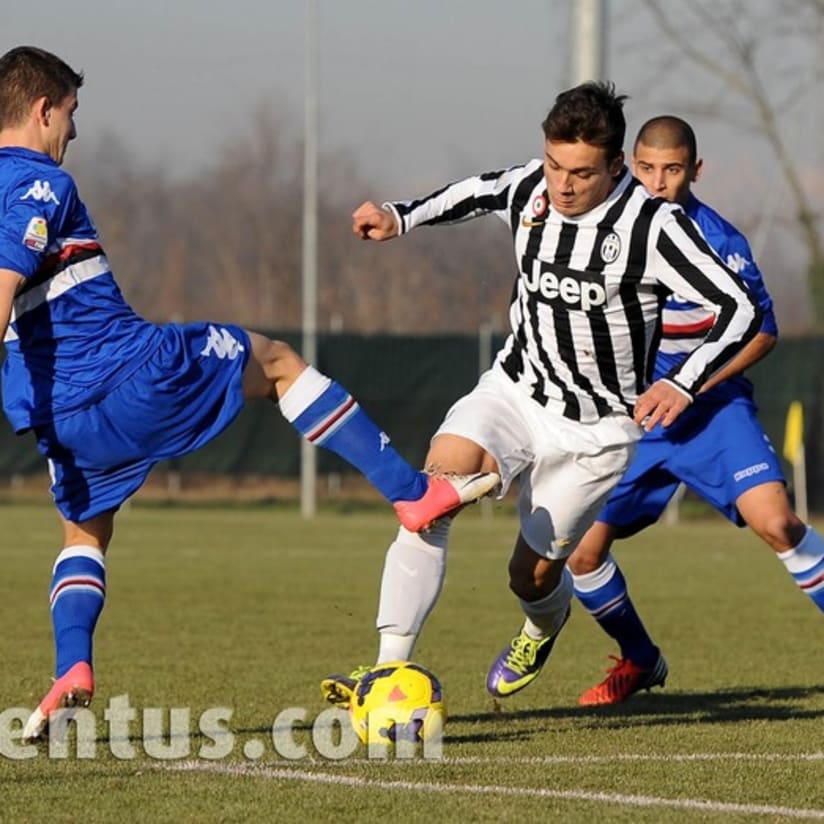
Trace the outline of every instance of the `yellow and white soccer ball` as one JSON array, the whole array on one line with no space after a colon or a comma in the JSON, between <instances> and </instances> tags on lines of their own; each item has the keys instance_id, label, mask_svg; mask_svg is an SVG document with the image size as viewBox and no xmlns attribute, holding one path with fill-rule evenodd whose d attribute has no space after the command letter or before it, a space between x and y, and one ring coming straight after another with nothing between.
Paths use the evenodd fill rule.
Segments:
<instances>
[{"instance_id":1,"label":"yellow and white soccer ball","mask_svg":"<svg viewBox=\"0 0 824 824\"><path fill-rule=\"evenodd\" d=\"M360 740L366 744L395 744L399 742L422 743L440 738L447 717L441 684L435 675L421 665L406 661L397 661L375 665L358 680L349 708L352 725Z\"/></svg>"}]
</instances>

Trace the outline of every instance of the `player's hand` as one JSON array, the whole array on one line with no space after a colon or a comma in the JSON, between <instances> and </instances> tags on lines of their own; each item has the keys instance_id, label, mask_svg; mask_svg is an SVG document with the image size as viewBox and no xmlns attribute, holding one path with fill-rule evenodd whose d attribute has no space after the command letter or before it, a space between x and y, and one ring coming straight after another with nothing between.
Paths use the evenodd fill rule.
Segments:
<instances>
[{"instance_id":1,"label":"player's hand","mask_svg":"<svg viewBox=\"0 0 824 824\"><path fill-rule=\"evenodd\" d=\"M690 404L689 398L682 392L675 388L672 384L659 380L640 395L635 404L634 417L635 423L642 426L649 433L659 422L665 427L669 427Z\"/></svg>"},{"instance_id":2,"label":"player's hand","mask_svg":"<svg viewBox=\"0 0 824 824\"><path fill-rule=\"evenodd\" d=\"M379 241L387 240L396 237L399 233L399 228L392 212L375 204L370 201L366 201L353 212L353 232L362 239L369 239Z\"/></svg>"}]
</instances>

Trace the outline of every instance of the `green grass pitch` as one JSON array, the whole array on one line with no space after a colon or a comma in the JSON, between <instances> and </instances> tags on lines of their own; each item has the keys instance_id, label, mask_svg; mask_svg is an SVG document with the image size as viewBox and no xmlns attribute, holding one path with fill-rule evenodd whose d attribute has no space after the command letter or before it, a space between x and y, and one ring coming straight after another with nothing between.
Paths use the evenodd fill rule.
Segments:
<instances>
[{"instance_id":1,"label":"green grass pitch","mask_svg":"<svg viewBox=\"0 0 824 824\"><path fill-rule=\"evenodd\" d=\"M669 661L667 688L639 695L617 708L578 708L577 694L602 678L614 645L577 605L542 676L525 691L498 705L484 691L486 667L520 625L519 609L507 586L507 562L518 524L508 509L469 509L454 523L446 587L419 643L415 658L441 677L450 716L440 759L370 760L363 749L344 759L323 758L312 743L312 722L323 709L318 684L324 675L372 660L375 652L374 614L384 552L396 529L391 512L323 513L310 523L284 507L132 507L120 514L108 564L108 597L96 637L93 757L49 757L47 748L20 760L8 710L33 706L48 686L53 660L47 601L48 576L60 540L56 519L48 506L0 505L0 615L0 692L6 754L0 756L0 820L41 822L396 821L720 822L824 820L824 616L797 590L782 566L754 536L717 518L653 529L615 548L639 610ZM189 709L189 732L174 739L184 754L157 758L158 739L147 735L146 710ZM202 757L210 738L199 731L198 718L213 707L229 710L233 750L219 758ZM271 732L276 715L290 707L305 711L292 739L306 754L293 760L276 751ZM124 737L114 735L103 714L112 699L125 696L137 714Z\"/></svg>"}]
</instances>

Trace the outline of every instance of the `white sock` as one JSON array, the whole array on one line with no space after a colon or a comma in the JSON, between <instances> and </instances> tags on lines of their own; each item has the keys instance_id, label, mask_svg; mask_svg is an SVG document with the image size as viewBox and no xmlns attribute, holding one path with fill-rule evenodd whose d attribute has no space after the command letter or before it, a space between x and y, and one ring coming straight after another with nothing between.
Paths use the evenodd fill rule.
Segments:
<instances>
[{"instance_id":1,"label":"white sock","mask_svg":"<svg viewBox=\"0 0 824 824\"><path fill-rule=\"evenodd\" d=\"M575 590L585 593L594 591L606 585L614 577L616 569L616 564L610 553L607 557L603 564L593 571L581 575L571 574Z\"/></svg>"},{"instance_id":2,"label":"white sock","mask_svg":"<svg viewBox=\"0 0 824 824\"><path fill-rule=\"evenodd\" d=\"M797 546L785 552L777 554L802 592L809 596L822 612L824 612L824 540L813 527L808 526L804 536Z\"/></svg>"},{"instance_id":3,"label":"white sock","mask_svg":"<svg viewBox=\"0 0 824 824\"><path fill-rule=\"evenodd\" d=\"M526 634L534 640L541 640L556 634L562 627L573 593L573 585L572 576L568 569L564 567L561 579L557 587L548 595L536 601L529 601L520 600L521 607L526 617L524 627Z\"/></svg>"},{"instance_id":4,"label":"white sock","mask_svg":"<svg viewBox=\"0 0 824 824\"><path fill-rule=\"evenodd\" d=\"M304 411L322 395L331 384L331 379L321 373L312 366L308 366L300 374L279 400L279 408L284 417L290 422L294 422L300 414Z\"/></svg>"},{"instance_id":5,"label":"white sock","mask_svg":"<svg viewBox=\"0 0 824 824\"><path fill-rule=\"evenodd\" d=\"M783 552L777 553L779 559L783 562L790 573L794 575L805 572L819 563L824 557L824 541L812 526L808 526L802 540L794 547Z\"/></svg>"},{"instance_id":6,"label":"white sock","mask_svg":"<svg viewBox=\"0 0 824 824\"><path fill-rule=\"evenodd\" d=\"M381 586L377 622L380 638L377 664L392 660L410 660L419 631L440 596L445 574L450 519L440 519L427 533L413 533L401 527L396 538L387 551Z\"/></svg>"}]
</instances>

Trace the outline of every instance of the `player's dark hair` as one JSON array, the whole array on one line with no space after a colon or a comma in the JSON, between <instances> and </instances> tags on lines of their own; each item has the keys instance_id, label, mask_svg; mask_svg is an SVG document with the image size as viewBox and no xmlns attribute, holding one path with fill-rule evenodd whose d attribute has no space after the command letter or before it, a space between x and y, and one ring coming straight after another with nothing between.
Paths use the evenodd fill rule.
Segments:
<instances>
[{"instance_id":1,"label":"player's dark hair","mask_svg":"<svg viewBox=\"0 0 824 824\"><path fill-rule=\"evenodd\" d=\"M83 74L75 71L54 54L38 48L29 46L22 46L11 49L0 58L0 129L18 125L24 121L32 104L40 98L46 97L51 105L58 105L83 84Z\"/></svg>"},{"instance_id":2,"label":"player's dark hair","mask_svg":"<svg viewBox=\"0 0 824 824\"><path fill-rule=\"evenodd\" d=\"M542 124L546 140L561 142L582 142L605 148L608 163L619 156L623 149L626 130L626 124L623 112L623 104L628 95L617 95L613 83L592 81L584 83L558 95L554 104Z\"/></svg>"},{"instance_id":3,"label":"player's dark hair","mask_svg":"<svg viewBox=\"0 0 824 824\"><path fill-rule=\"evenodd\" d=\"M695 133L689 123L678 117L670 115L664 115L652 118L645 123L639 131L634 144L634 152L640 143L653 148L666 149L687 148L689 165L694 166L697 160L697 143Z\"/></svg>"}]
</instances>

